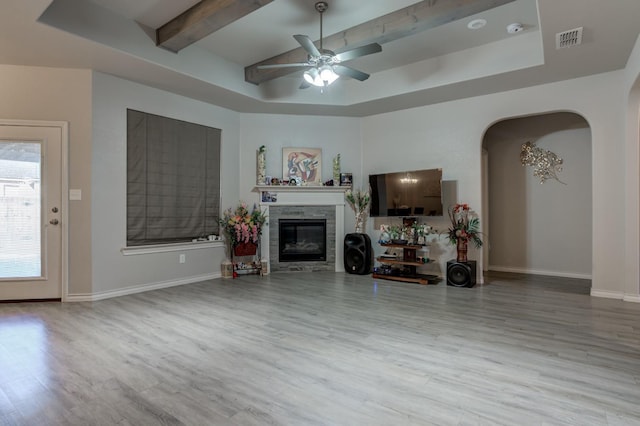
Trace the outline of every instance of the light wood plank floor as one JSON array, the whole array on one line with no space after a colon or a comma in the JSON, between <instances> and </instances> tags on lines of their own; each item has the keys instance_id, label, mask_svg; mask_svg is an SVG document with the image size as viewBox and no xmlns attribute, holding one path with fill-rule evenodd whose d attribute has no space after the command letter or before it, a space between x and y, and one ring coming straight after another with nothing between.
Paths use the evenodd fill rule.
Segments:
<instances>
[{"instance_id":1,"label":"light wood plank floor","mask_svg":"<svg viewBox=\"0 0 640 426\"><path fill-rule=\"evenodd\" d=\"M470 289L448 287L444 284L423 286L337 273L279 273L265 277L243 276L234 280L215 280L92 303L33 303L0 305L0 425L431 425L640 425L640 305L590 297L588 281L493 273L486 276L487 284Z\"/></svg>"}]
</instances>

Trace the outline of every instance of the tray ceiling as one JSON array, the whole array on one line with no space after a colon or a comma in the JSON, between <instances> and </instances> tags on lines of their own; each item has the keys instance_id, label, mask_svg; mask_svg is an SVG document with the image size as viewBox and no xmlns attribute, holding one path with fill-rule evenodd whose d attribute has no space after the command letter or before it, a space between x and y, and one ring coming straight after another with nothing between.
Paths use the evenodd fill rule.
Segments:
<instances>
[{"instance_id":1,"label":"tray ceiling","mask_svg":"<svg viewBox=\"0 0 640 426\"><path fill-rule=\"evenodd\" d=\"M315 88L299 90L301 71L256 84L245 81L245 68L299 47L292 34L305 34L315 40L319 39L319 18L312 0L280 0L268 1L175 53L155 45L155 30L199 2L192 0L72 0L5 0L5 11L0 18L2 63L33 65L90 68L243 112L258 112L362 116L571 78L623 68L638 36L638 26L633 16L640 16L640 2L629 0L614 2L574 0L518 0L494 3L501 5L457 19L455 10L448 12L446 21L382 44L382 52L350 61L349 65L371 74L371 78L363 82L342 78L322 93ZM434 10L456 4L462 7L488 1L430 0L419 2L408 0L330 0L323 22L325 39L399 10L426 5ZM555 50L555 33L578 27L584 27L583 45L561 50ZM514 21L523 24L524 31L510 35L505 28ZM479 18L486 20L487 26L474 30L468 28L469 22Z\"/></svg>"}]
</instances>

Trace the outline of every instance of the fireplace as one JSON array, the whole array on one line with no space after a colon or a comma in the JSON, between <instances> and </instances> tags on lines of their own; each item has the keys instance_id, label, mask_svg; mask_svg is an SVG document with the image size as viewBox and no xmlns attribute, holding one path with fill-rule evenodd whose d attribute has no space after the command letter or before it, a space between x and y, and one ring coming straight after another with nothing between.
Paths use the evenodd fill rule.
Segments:
<instances>
[{"instance_id":1,"label":"fireplace","mask_svg":"<svg viewBox=\"0 0 640 426\"><path fill-rule=\"evenodd\" d=\"M327 271L344 272L343 257L344 221L345 192L348 187L300 186L272 186L258 186L260 206L268 217L261 238L261 255L263 259L268 261L268 273L291 272L308 272ZM318 221L324 222L325 230L323 234L325 237L323 254L324 260L280 261L280 220L289 221L293 220Z\"/></svg>"},{"instance_id":2,"label":"fireplace","mask_svg":"<svg viewBox=\"0 0 640 426\"><path fill-rule=\"evenodd\" d=\"M326 219L279 219L278 224L279 233L278 240L278 254L280 262L303 262L326 261Z\"/></svg>"}]
</instances>

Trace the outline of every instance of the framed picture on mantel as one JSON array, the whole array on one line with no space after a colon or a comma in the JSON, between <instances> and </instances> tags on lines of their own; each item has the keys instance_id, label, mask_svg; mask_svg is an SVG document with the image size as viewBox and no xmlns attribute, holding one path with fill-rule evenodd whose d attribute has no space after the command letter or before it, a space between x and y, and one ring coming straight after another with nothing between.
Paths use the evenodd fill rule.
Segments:
<instances>
[{"instance_id":1,"label":"framed picture on mantel","mask_svg":"<svg viewBox=\"0 0 640 426\"><path fill-rule=\"evenodd\" d=\"M318 148L283 148L283 180L289 180L300 181L304 183L322 185L321 173L322 167L322 150Z\"/></svg>"},{"instance_id":2,"label":"framed picture on mantel","mask_svg":"<svg viewBox=\"0 0 640 426\"><path fill-rule=\"evenodd\" d=\"M340 176L340 186L352 186L352 181L353 183L352 177L352 173L341 173Z\"/></svg>"}]
</instances>

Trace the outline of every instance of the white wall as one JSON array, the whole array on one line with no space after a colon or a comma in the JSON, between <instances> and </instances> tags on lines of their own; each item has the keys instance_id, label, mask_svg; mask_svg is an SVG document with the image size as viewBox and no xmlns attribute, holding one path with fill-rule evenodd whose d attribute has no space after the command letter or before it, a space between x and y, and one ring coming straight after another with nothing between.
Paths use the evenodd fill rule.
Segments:
<instances>
[{"instance_id":1,"label":"white wall","mask_svg":"<svg viewBox=\"0 0 640 426\"><path fill-rule=\"evenodd\" d=\"M126 109L130 108L159 115L222 129L222 205L226 206L233 203L239 191L238 183L241 172L238 168L239 160L239 115L235 112L96 72L93 79L93 119L92 188L93 195L92 227L93 267L92 298L97 298L205 279L220 276L220 265L225 256L225 250L222 244L204 249L124 256L120 249L126 246ZM180 253L186 254L186 262L179 265L178 258Z\"/></svg>"},{"instance_id":2,"label":"white wall","mask_svg":"<svg viewBox=\"0 0 640 426\"><path fill-rule=\"evenodd\" d=\"M68 246L69 254L68 277L68 293L83 293L91 291L92 262L91 237L91 104L91 72L86 70L0 65L0 117L8 119L65 121L69 123L69 189L82 189L82 200L69 202Z\"/></svg>"},{"instance_id":3,"label":"white wall","mask_svg":"<svg viewBox=\"0 0 640 426\"><path fill-rule=\"evenodd\" d=\"M488 196L489 212L488 249L482 252L489 255L489 270L585 278L591 278L591 224L592 187L591 176L591 137L588 125L582 118L574 114L556 113L503 121L492 126L485 135L484 144L488 152ZM557 177L565 184L552 179L540 185L540 179L533 176L533 167L522 167L520 160L521 145L528 141L535 142L537 147L554 152L565 161Z\"/></svg>"},{"instance_id":4,"label":"white wall","mask_svg":"<svg viewBox=\"0 0 640 426\"><path fill-rule=\"evenodd\" d=\"M281 179L283 175L282 148L289 147L322 148L322 182L332 179L332 160L339 153L341 157L341 171L353 173L353 188L366 187L366 175L363 180L361 168L361 120L357 118L337 117L275 115L263 114L242 114L240 120L241 133L240 138L241 149L239 166L241 187L240 199L249 202L258 202L258 194L252 191L256 183L256 152L261 145L266 145L266 167L267 175ZM345 232L353 232L355 223L353 211L345 207Z\"/></svg>"},{"instance_id":5,"label":"white wall","mask_svg":"<svg viewBox=\"0 0 640 426\"><path fill-rule=\"evenodd\" d=\"M591 230L593 242L592 290L622 295L624 291L624 273L619 263L625 254L625 211L611 206L625 206L624 166L626 105L621 101L625 98L624 74L620 71L511 91L363 118L363 156L364 174L394 169L443 168L443 179L456 181L458 201L469 203L475 210L482 211L481 147L484 131L494 123L507 118L559 111L573 111L583 116L590 123L592 134L593 225ZM482 253L471 251L470 258L482 261Z\"/></svg>"}]
</instances>

